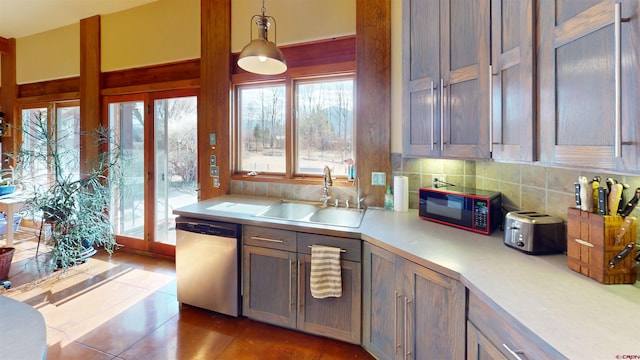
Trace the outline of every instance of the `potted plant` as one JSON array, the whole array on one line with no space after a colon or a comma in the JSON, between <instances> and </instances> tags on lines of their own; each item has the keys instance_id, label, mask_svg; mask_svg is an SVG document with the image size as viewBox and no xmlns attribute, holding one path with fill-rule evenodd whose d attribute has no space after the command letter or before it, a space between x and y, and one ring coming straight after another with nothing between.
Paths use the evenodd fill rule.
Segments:
<instances>
[{"instance_id":1,"label":"potted plant","mask_svg":"<svg viewBox=\"0 0 640 360\"><path fill-rule=\"evenodd\" d=\"M91 136L99 150L97 158L85 160L83 172L79 160L78 147L65 145L73 142L65 141L65 137L79 137L73 130L61 133L56 124L47 124L46 115L39 114L20 129L23 135L23 143L15 158L16 176L22 187L22 195L25 199L24 213L41 221L39 241L43 241L51 249L49 258L53 267L63 269L85 261L96 252L96 247L103 247L110 255L118 247L109 213L110 204L118 193L114 191L115 186L121 184L120 165L122 152L115 138L105 128L100 128L88 134L80 134L80 136Z\"/></svg>"}]
</instances>

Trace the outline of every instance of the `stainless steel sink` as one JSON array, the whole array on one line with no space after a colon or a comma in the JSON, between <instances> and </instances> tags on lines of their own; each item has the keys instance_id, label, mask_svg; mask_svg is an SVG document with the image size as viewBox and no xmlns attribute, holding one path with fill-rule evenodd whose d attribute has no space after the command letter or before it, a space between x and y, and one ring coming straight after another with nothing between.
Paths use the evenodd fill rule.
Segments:
<instances>
[{"instance_id":1,"label":"stainless steel sink","mask_svg":"<svg viewBox=\"0 0 640 360\"><path fill-rule=\"evenodd\" d=\"M313 204L298 202L281 201L271 206L264 211L257 214L257 216L290 220L300 220L309 216L317 210L317 206Z\"/></svg>"},{"instance_id":2,"label":"stainless steel sink","mask_svg":"<svg viewBox=\"0 0 640 360\"><path fill-rule=\"evenodd\" d=\"M364 213L364 209L358 210L359 209L336 208L320 208L310 216L309 221L311 222L341 226L352 227L359 227Z\"/></svg>"},{"instance_id":3,"label":"stainless steel sink","mask_svg":"<svg viewBox=\"0 0 640 360\"><path fill-rule=\"evenodd\" d=\"M349 227L359 227L363 217L365 210L363 209L340 208L332 207L323 208L321 203L288 201L289 200L281 200L263 211L260 212L255 216L260 217L280 219L294 221Z\"/></svg>"}]
</instances>

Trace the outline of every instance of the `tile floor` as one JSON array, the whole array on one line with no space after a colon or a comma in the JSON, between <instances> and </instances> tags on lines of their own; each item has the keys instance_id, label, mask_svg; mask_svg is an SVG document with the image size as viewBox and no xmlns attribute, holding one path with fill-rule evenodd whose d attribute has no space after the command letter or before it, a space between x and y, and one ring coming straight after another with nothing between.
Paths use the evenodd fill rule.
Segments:
<instances>
[{"instance_id":1,"label":"tile floor","mask_svg":"<svg viewBox=\"0 0 640 360\"><path fill-rule=\"evenodd\" d=\"M22 301L38 309L43 315L47 324L48 359L373 359L362 347L256 322L245 318L234 318L188 306L179 306L176 297L175 267L172 261L119 251L111 257L101 251L84 264L69 269L66 274L61 272L47 274L34 256L37 243L27 227L17 235L16 249L9 277L13 285L9 290L0 289L0 294Z\"/></svg>"}]
</instances>

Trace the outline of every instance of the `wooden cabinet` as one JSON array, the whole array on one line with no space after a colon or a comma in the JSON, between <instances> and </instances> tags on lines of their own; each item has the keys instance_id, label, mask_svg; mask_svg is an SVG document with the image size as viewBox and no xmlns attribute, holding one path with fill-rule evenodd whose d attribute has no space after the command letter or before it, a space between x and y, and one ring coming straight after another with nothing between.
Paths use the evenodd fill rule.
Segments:
<instances>
[{"instance_id":1,"label":"wooden cabinet","mask_svg":"<svg viewBox=\"0 0 640 360\"><path fill-rule=\"evenodd\" d=\"M502 354L498 348L474 326L472 322L467 321L467 360L509 360L506 356Z\"/></svg>"},{"instance_id":2,"label":"wooden cabinet","mask_svg":"<svg viewBox=\"0 0 640 360\"><path fill-rule=\"evenodd\" d=\"M250 226L245 226L243 233L244 246L243 303L244 315L254 319L311 333L358 344L361 337L361 249L360 240L334 237ZM341 298L316 299L310 294L309 277L311 269L311 249L313 245L335 246L344 250L341 256L342 284L343 289Z\"/></svg>"},{"instance_id":3,"label":"wooden cabinet","mask_svg":"<svg viewBox=\"0 0 640 360\"><path fill-rule=\"evenodd\" d=\"M460 359L464 357L465 319L465 289L459 282L374 246L365 242L363 265L363 346L375 356L384 359L420 359L431 358L435 353L440 358Z\"/></svg>"},{"instance_id":4,"label":"wooden cabinet","mask_svg":"<svg viewBox=\"0 0 640 360\"><path fill-rule=\"evenodd\" d=\"M469 290L468 311L467 342L467 360L490 359L567 359L553 348L490 301L482 298L473 292Z\"/></svg>"},{"instance_id":5,"label":"wooden cabinet","mask_svg":"<svg viewBox=\"0 0 640 360\"><path fill-rule=\"evenodd\" d=\"M490 40L489 1L444 0L440 1L406 0L403 4L403 156L455 157L464 158L489 158L489 58Z\"/></svg>"},{"instance_id":6,"label":"wooden cabinet","mask_svg":"<svg viewBox=\"0 0 640 360\"><path fill-rule=\"evenodd\" d=\"M538 27L539 45L538 62L540 138L540 160L544 162L581 167L621 170L639 170L640 130L638 121L640 90L640 50L638 46L640 6L636 0L610 1L594 1L555 0L540 2Z\"/></svg>"},{"instance_id":7,"label":"wooden cabinet","mask_svg":"<svg viewBox=\"0 0 640 360\"><path fill-rule=\"evenodd\" d=\"M492 158L497 160L518 161L534 161L535 126L534 95L535 87L533 74L534 66L534 48L533 44L534 26L534 0L509 1L505 0L492 0L491 5L491 71L490 84L491 144Z\"/></svg>"},{"instance_id":8,"label":"wooden cabinet","mask_svg":"<svg viewBox=\"0 0 640 360\"><path fill-rule=\"evenodd\" d=\"M252 318L273 324L292 328L296 327L297 268L296 237L296 232L249 226L243 226L243 315Z\"/></svg>"}]
</instances>

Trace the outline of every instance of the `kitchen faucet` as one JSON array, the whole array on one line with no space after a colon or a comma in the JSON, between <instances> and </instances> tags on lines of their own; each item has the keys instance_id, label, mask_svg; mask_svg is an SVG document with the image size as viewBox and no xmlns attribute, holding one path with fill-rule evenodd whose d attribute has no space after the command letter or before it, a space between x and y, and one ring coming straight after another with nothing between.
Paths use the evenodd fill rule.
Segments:
<instances>
[{"instance_id":1,"label":"kitchen faucet","mask_svg":"<svg viewBox=\"0 0 640 360\"><path fill-rule=\"evenodd\" d=\"M323 203L323 207L327 207L328 201L331 197L329 194L329 186L332 186L333 184L330 168L327 166L324 167L323 176L323 182L324 180L323 189L323 194L322 199Z\"/></svg>"},{"instance_id":2,"label":"kitchen faucet","mask_svg":"<svg viewBox=\"0 0 640 360\"><path fill-rule=\"evenodd\" d=\"M366 197L361 196L360 178L358 177L353 181L356 182L357 182L357 186L356 203L356 207L358 210L362 208L362 204L366 198Z\"/></svg>"}]
</instances>

